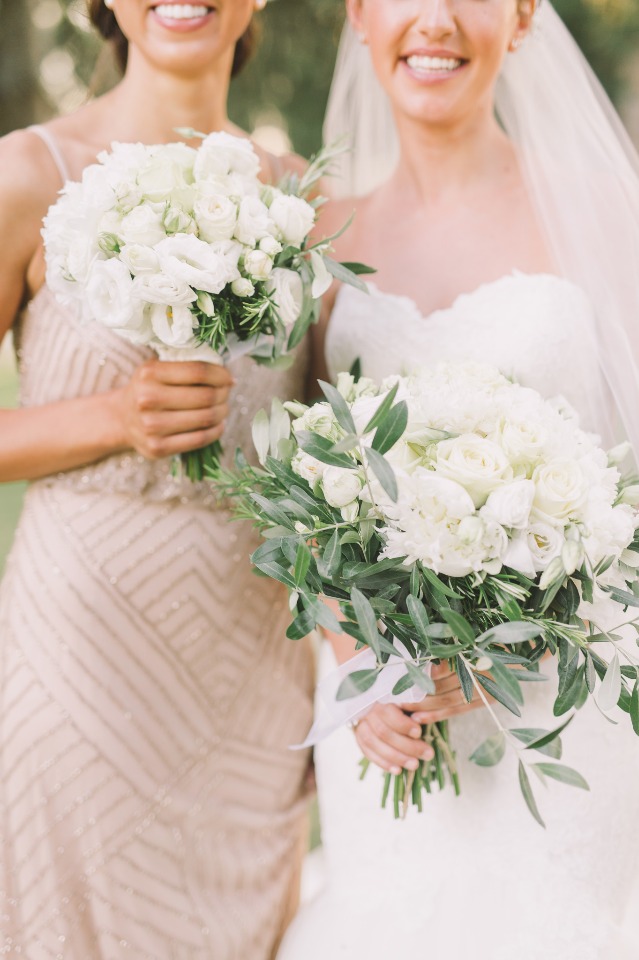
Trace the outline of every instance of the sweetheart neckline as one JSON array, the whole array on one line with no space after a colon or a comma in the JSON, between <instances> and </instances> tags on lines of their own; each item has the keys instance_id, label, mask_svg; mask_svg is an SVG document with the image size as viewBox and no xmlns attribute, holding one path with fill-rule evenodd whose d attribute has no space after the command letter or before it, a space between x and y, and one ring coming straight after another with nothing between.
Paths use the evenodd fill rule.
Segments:
<instances>
[{"instance_id":1,"label":"sweetheart neckline","mask_svg":"<svg viewBox=\"0 0 639 960\"><path fill-rule=\"evenodd\" d=\"M361 293L367 296L371 294L377 299L391 300L402 304L421 320L427 322L439 317L454 313L463 302L472 299L509 281L515 281L550 280L569 287L576 291L583 296L583 291L578 286L568 279L552 273L546 272L528 273L516 269L491 281L485 281L470 291L458 294L449 306L438 308L427 314L422 311L416 301L407 295L399 294L383 290L373 281L367 281L368 293L361 291L357 288L342 284L338 290L334 303L333 312L337 308L338 302L347 289L354 293Z\"/></svg>"}]
</instances>

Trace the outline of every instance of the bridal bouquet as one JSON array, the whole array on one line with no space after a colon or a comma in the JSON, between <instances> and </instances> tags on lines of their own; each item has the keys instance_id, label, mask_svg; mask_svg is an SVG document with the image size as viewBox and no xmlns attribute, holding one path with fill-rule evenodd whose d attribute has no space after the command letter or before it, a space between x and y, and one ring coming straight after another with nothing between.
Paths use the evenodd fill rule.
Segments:
<instances>
[{"instance_id":1,"label":"bridal bouquet","mask_svg":"<svg viewBox=\"0 0 639 960\"><path fill-rule=\"evenodd\" d=\"M206 136L197 151L182 142L151 146L117 143L84 171L81 183L68 183L45 219L43 232L49 285L62 303L75 307L83 320L101 323L132 342L155 350L162 359L224 363L246 352L260 362L279 362L296 347L318 315L319 299L331 283L331 273L357 285L356 265L340 265L327 256L330 240L310 246L308 236L315 224L320 200L306 200L336 154L330 148L318 156L302 179L290 177L277 188L259 181L260 162L250 142L221 132ZM201 481L205 466L217 463L219 444L183 458L189 478ZM201 136L190 130L178 131L189 137Z\"/></svg>"},{"instance_id":2,"label":"bridal bouquet","mask_svg":"<svg viewBox=\"0 0 639 960\"><path fill-rule=\"evenodd\" d=\"M321 383L326 400L307 406L274 402L270 420L263 411L256 418L253 435L261 466L252 468L238 451L236 472L216 472L219 492L235 499L237 516L252 518L266 539L251 557L257 570L289 587L294 618L287 636L300 639L317 626L351 635L364 652L351 661L336 688L335 700L373 703L389 693L396 703L434 693L429 666L443 660L457 673L465 700L480 697L496 723L496 733L476 748L470 759L482 766L496 765L509 745L519 753L519 783L532 814L541 822L528 773L588 788L580 774L561 763L561 733L573 716L552 728L505 727L495 701L519 718L525 683L545 680L538 663L551 654L560 679L553 715L560 717L592 696L604 714L619 705L639 735L639 664L625 652L618 634L606 626L612 613L639 605L636 569L639 564L639 487L622 478L617 466L628 450L619 447L607 455L581 427L566 403L549 401L485 366L444 364L417 377L388 379L381 385L341 373L335 387ZM450 779L459 790L454 751L445 722L424 726L423 736L434 747L435 758L394 778L393 795L396 815L412 801L421 810L422 793ZM338 600L343 619L339 620L321 598ZM391 787L391 774L386 774L383 803Z\"/></svg>"}]
</instances>

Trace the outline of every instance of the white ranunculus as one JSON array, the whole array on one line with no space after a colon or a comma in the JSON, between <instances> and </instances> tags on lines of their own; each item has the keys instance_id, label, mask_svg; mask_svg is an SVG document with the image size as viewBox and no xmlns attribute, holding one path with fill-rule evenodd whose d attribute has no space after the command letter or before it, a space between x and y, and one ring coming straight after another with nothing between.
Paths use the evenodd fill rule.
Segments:
<instances>
[{"instance_id":1,"label":"white ranunculus","mask_svg":"<svg viewBox=\"0 0 639 960\"><path fill-rule=\"evenodd\" d=\"M270 275L266 289L268 293L272 296L281 319L287 329L292 328L302 311L304 296L304 290L301 278L297 272L284 268L275 268Z\"/></svg>"},{"instance_id":2,"label":"white ranunculus","mask_svg":"<svg viewBox=\"0 0 639 960\"><path fill-rule=\"evenodd\" d=\"M489 494L503 483L513 478L512 469L505 454L499 446L491 441L474 434L466 434L459 437L443 441L437 445L435 467L437 474L459 483L468 491L476 507L482 506Z\"/></svg>"},{"instance_id":3,"label":"white ranunculus","mask_svg":"<svg viewBox=\"0 0 639 960\"><path fill-rule=\"evenodd\" d=\"M322 487L325 498L329 505L336 508L343 508L355 501L361 492L363 485L362 478L356 470L350 470L334 466L328 466L322 476Z\"/></svg>"},{"instance_id":4,"label":"white ranunculus","mask_svg":"<svg viewBox=\"0 0 639 960\"><path fill-rule=\"evenodd\" d=\"M559 520L577 519L585 504L588 491L588 485L580 464L576 460L558 458L536 467L532 478L536 488L534 502L535 509L546 516Z\"/></svg>"},{"instance_id":5,"label":"white ranunculus","mask_svg":"<svg viewBox=\"0 0 639 960\"><path fill-rule=\"evenodd\" d=\"M269 278L273 270L273 260L265 253L256 249L247 251L244 257L244 268L251 278L257 281L263 281Z\"/></svg>"},{"instance_id":6,"label":"white ranunculus","mask_svg":"<svg viewBox=\"0 0 639 960\"><path fill-rule=\"evenodd\" d=\"M526 533L526 542L529 549L535 571L540 572L545 570L554 558L560 556L565 540L564 533L561 528L542 520L533 520Z\"/></svg>"},{"instance_id":7,"label":"white ranunculus","mask_svg":"<svg viewBox=\"0 0 639 960\"><path fill-rule=\"evenodd\" d=\"M234 294L239 297L244 298L252 296L255 291L254 284L247 278L241 277L232 282L231 288Z\"/></svg>"},{"instance_id":8,"label":"white ranunculus","mask_svg":"<svg viewBox=\"0 0 639 960\"><path fill-rule=\"evenodd\" d=\"M122 244L139 244L147 246L154 246L166 238L166 231L162 223L163 209L159 210L146 202L136 207L123 217L118 227L118 235Z\"/></svg>"},{"instance_id":9,"label":"white ranunculus","mask_svg":"<svg viewBox=\"0 0 639 960\"><path fill-rule=\"evenodd\" d=\"M243 197L240 203L234 235L241 243L254 248L260 240L272 234L273 227L268 208L258 197Z\"/></svg>"},{"instance_id":10,"label":"white ranunculus","mask_svg":"<svg viewBox=\"0 0 639 960\"><path fill-rule=\"evenodd\" d=\"M312 206L302 199L298 197L287 195L283 195L276 198L271 205L269 210L270 216L276 227L282 240L287 244L299 247L311 231L315 222L315 212Z\"/></svg>"},{"instance_id":11,"label":"white ranunculus","mask_svg":"<svg viewBox=\"0 0 639 960\"><path fill-rule=\"evenodd\" d=\"M194 208L194 214L199 230L200 238L208 242L231 239L237 223L237 205L226 196L219 194L208 197L201 197L196 202Z\"/></svg>"},{"instance_id":12,"label":"white ranunculus","mask_svg":"<svg viewBox=\"0 0 639 960\"><path fill-rule=\"evenodd\" d=\"M137 297L146 302L167 305L189 304L197 300L196 294L188 284L163 273L150 274L135 278L134 289Z\"/></svg>"},{"instance_id":13,"label":"white ranunculus","mask_svg":"<svg viewBox=\"0 0 639 960\"><path fill-rule=\"evenodd\" d=\"M216 294L221 292L225 286L239 277L236 258L237 252L231 244L227 252L225 247L205 243L191 234L165 238L156 248L163 273L176 280L182 280L197 290Z\"/></svg>"},{"instance_id":14,"label":"white ranunculus","mask_svg":"<svg viewBox=\"0 0 639 960\"><path fill-rule=\"evenodd\" d=\"M524 529L528 524L533 501L535 494L535 485L529 480L524 479L507 483L490 493L482 511L482 515L490 518L504 527L515 529Z\"/></svg>"},{"instance_id":15,"label":"white ranunculus","mask_svg":"<svg viewBox=\"0 0 639 960\"><path fill-rule=\"evenodd\" d=\"M161 343L169 347L196 347L196 341L194 337L194 331L197 327L197 321L187 304L166 305L161 303L156 303L147 308L150 313L151 324L155 335Z\"/></svg>"},{"instance_id":16,"label":"white ranunculus","mask_svg":"<svg viewBox=\"0 0 639 960\"><path fill-rule=\"evenodd\" d=\"M157 273L159 269L159 259L153 248L139 244L128 244L121 248L119 255L119 259L123 262L134 276L148 275Z\"/></svg>"},{"instance_id":17,"label":"white ranunculus","mask_svg":"<svg viewBox=\"0 0 639 960\"><path fill-rule=\"evenodd\" d=\"M256 178L260 170L260 161L249 139L237 138L225 132L217 132L209 135L202 143L197 152L194 165L194 175L197 180L205 180L215 177L223 177L231 173L236 173L243 176Z\"/></svg>"},{"instance_id":18,"label":"white ranunculus","mask_svg":"<svg viewBox=\"0 0 639 960\"><path fill-rule=\"evenodd\" d=\"M328 469L327 465L300 450L293 456L291 463L292 470L299 476L306 480L312 486L322 477L326 469Z\"/></svg>"},{"instance_id":19,"label":"white ranunculus","mask_svg":"<svg viewBox=\"0 0 639 960\"><path fill-rule=\"evenodd\" d=\"M91 267L85 293L86 314L106 326L114 328L137 327L142 323L143 308L134 291L134 285L128 268L116 258L105 261L95 261Z\"/></svg>"}]
</instances>

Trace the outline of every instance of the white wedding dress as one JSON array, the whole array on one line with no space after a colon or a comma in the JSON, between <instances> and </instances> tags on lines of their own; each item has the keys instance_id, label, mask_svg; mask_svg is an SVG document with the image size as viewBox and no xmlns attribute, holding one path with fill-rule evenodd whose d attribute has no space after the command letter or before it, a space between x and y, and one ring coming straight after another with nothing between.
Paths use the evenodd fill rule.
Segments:
<instances>
[{"instance_id":1,"label":"white wedding dress","mask_svg":"<svg viewBox=\"0 0 639 960\"><path fill-rule=\"evenodd\" d=\"M590 793L558 784L532 784L548 829L544 830L530 816L519 790L515 757L508 754L495 769L478 768L467 760L470 753L494 728L486 712L478 710L451 721L451 735L459 760L462 795L456 799L451 789L426 798L422 815L411 809L405 821L394 821L391 808L380 810L382 772L372 766L363 782L358 781L360 752L350 729L341 729L315 748L326 877L323 892L301 910L285 941L277 960L388 960L392 957L433 960L635 960L639 955L639 743L625 714L613 727L589 701L563 736L563 761L579 770L590 783ZM561 393L578 409L588 409L588 393L599 374L594 342L594 316L583 291L557 276L514 273L457 299L453 306L424 317L412 300L371 289L370 297L348 286L340 290L327 337L327 357L332 377L361 358L363 373L376 379L442 360L472 359L491 363L547 397ZM550 665L547 684L528 684L522 722L502 711L509 726L556 726L551 710L556 689ZM323 644L322 672L335 666L330 646Z\"/></svg>"}]
</instances>

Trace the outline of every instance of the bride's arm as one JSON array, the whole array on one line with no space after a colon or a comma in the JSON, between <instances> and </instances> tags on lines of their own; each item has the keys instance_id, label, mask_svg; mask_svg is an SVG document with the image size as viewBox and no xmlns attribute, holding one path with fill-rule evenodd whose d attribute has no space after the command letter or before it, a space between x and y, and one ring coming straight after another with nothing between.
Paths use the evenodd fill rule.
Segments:
<instances>
[{"instance_id":1,"label":"bride's arm","mask_svg":"<svg viewBox=\"0 0 639 960\"><path fill-rule=\"evenodd\" d=\"M156 361L141 365L125 387L96 395L14 410L0 410L0 482L36 478L85 465L122 450L134 449L150 459L198 448L220 437L227 412L226 402L232 378L224 368L206 364L162 364ZM32 135L20 132L0 141L0 233L3 257L0 266L0 342L13 325L22 304L29 298L27 277L36 276L41 258L40 226L48 206L55 198L59 183L44 148Z\"/></svg>"}]
</instances>

